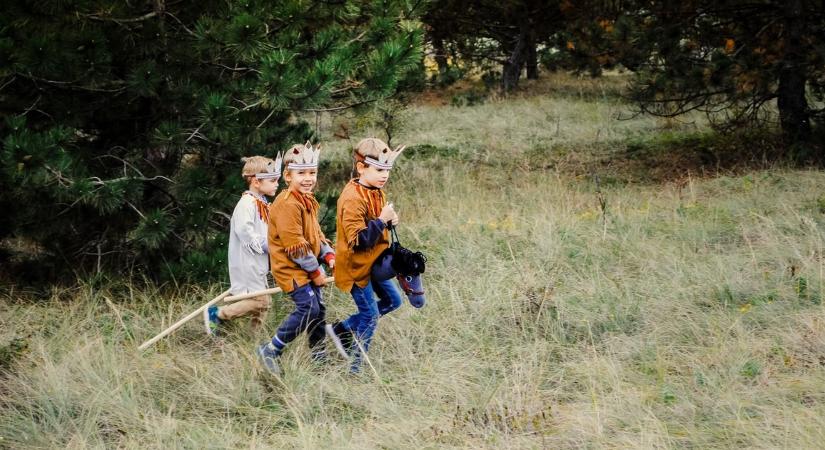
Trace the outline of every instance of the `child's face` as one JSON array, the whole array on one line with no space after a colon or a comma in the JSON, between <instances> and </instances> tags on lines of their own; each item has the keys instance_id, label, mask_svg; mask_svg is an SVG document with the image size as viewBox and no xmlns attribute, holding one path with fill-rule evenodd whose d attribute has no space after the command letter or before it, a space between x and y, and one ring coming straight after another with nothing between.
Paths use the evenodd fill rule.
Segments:
<instances>
[{"instance_id":1,"label":"child's face","mask_svg":"<svg viewBox=\"0 0 825 450\"><path fill-rule=\"evenodd\" d=\"M286 180L291 190L297 191L303 194L310 193L314 188L317 181L317 168L308 169L288 170L286 173Z\"/></svg>"},{"instance_id":2,"label":"child's face","mask_svg":"<svg viewBox=\"0 0 825 450\"><path fill-rule=\"evenodd\" d=\"M277 190L278 186L278 179L260 179L253 177L250 186L250 190L259 194L270 196L274 196Z\"/></svg>"},{"instance_id":3,"label":"child's face","mask_svg":"<svg viewBox=\"0 0 825 450\"><path fill-rule=\"evenodd\" d=\"M390 171L386 169L379 169L371 165L360 163L357 166L357 170L359 174L359 179L362 184L370 187L383 188L387 182L389 177Z\"/></svg>"}]
</instances>

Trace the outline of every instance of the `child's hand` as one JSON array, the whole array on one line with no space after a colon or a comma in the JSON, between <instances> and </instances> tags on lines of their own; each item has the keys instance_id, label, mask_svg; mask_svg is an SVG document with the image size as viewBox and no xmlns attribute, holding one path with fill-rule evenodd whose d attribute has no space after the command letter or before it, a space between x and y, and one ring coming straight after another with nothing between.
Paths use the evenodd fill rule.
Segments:
<instances>
[{"instance_id":1,"label":"child's hand","mask_svg":"<svg viewBox=\"0 0 825 450\"><path fill-rule=\"evenodd\" d=\"M330 269L334 269L335 261L335 254L330 252L324 255L323 260L327 265Z\"/></svg>"},{"instance_id":2,"label":"child's hand","mask_svg":"<svg viewBox=\"0 0 825 450\"><path fill-rule=\"evenodd\" d=\"M400 219L398 213L396 213L398 212L394 213L394 216L391 222L393 226L397 226L399 223Z\"/></svg>"},{"instance_id":3,"label":"child's hand","mask_svg":"<svg viewBox=\"0 0 825 450\"><path fill-rule=\"evenodd\" d=\"M385 224L389 224L394 218L397 218L397 215L392 204L387 204L389 205L384 206L378 218L384 222Z\"/></svg>"},{"instance_id":4,"label":"child's hand","mask_svg":"<svg viewBox=\"0 0 825 450\"><path fill-rule=\"evenodd\" d=\"M323 287L325 285L326 275L322 270L316 277L312 278L312 280L313 284L319 287Z\"/></svg>"}]
</instances>

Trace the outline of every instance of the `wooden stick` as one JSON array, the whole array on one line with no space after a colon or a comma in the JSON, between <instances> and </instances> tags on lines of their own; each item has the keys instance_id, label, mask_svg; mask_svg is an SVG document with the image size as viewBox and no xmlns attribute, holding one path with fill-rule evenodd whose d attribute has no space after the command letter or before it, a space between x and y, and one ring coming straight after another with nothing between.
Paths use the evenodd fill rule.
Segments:
<instances>
[{"instance_id":1,"label":"wooden stick","mask_svg":"<svg viewBox=\"0 0 825 450\"><path fill-rule=\"evenodd\" d=\"M204 310L228 296L231 291L227 290L211 300L194 311L154 337L148 340L139 346L138 350L144 350L156 342L170 334L179 328L184 324L195 317L202 313Z\"/></svg>"},{"instance_id":2,"label":"wooden stick","mask_svg":"<svg viewBox=\"0 0 825 450\"><path fill-rule=\"evenodd\" d=\"M273 288L255 292L225 297L223 300L224 303L231 303L246 299L264 295L269 295L283 292L280 287L275 287L277 288ZM327 277L324 282L328 284L334 282L334 277Z\"/></svg>"},{"instance_id":3,"label":"wooden stick","mask_svg":"<svg viewBox=\"0 0 825 450\"><path fill-rule=\"evenodd\" d=\"M279 287L273 288L244 294L240 294L226 297L223 299L223 303L232 303L243 300L259 296L265 295L269 295L279 293L283 290Z\"/></svg>"},{"instance_id":4,"label":"wooden stick","mask_svg":"<svg viewBox=\"0 0 825 450\"><path fill-rule=\"evenodd\" d=\"M282 292L282 288L274 288L266 290L232 296L229 296L230 290L224 292L219 296L214 298L154 337L140 345L137 349L144 350L159 340L167 336L179 328L184 324L200 314L209 307L222 300L229 303L238 301L263 295L273 294ZM330 283L334 282L334 277L327 277L324 283Z\"/></svg>"}]
</instances>

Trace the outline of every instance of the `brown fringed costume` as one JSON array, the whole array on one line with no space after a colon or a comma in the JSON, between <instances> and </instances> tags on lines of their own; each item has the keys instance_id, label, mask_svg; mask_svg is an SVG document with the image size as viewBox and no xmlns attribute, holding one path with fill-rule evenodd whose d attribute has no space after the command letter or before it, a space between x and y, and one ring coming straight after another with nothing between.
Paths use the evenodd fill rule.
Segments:
<instances>
[{"instance_id":1,"label":"brown fringed costume","mask_svg":"<svg viewBox=\"0 0 825 450\"><path fill-rule=\"evenodd\" d=\"M321 230L318 220L318 213L319 205L313 194L303 194L290 190L281 192L272 203L269 210L268 240L271 270L277 284L287 293L293 292L295 285L301 286L310 282L310 275L291 259L311 254L318 258L321 251L321 243L329 243Z\"/></svg>"},{"instance_id":2,"label":"brown fringed costume","mask_svg":"<svg viewBox=\"0 0 825 450\"><path fill-rule=\"evenodd\" d=\"M388 232L384 231L373 246L364 250L355 250L358 243L358 233L366 228L368 223L378 217L386 202L383 190L364 187L355 180L351 180L344 188L337 202L336 229L338 233L335 251L336 258L335 282L337 287L346 292L350 292L354 284L362 288L369 284L371 266L378 257L389 245Z\"/></svg>"}]
</instances>

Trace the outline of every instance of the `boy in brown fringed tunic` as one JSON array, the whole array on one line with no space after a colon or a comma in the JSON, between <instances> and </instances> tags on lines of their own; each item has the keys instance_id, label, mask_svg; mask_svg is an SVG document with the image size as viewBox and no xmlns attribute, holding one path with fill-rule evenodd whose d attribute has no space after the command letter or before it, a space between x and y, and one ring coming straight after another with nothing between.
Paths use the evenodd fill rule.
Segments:
<instances>
[{"instance_id":1,"label":"boy in brown fringed tunic","mask_svg":"<svg viewBox=\"0 0 825 450\"><path fill-rule=\"evenodd\" d=\"M370 272L373 264L389 244L387 228L398 224L399 218L392 206L387 204L383 188L387 181L395 158L403 151L403 146L392 151L381 139L367 138L358 143L354 153L358 178L351 180L344 188L337 203L336 232L337 236L336 247L337 261L335 283L342 290L351 294L358 311L342 322L327 326L327 334L345 343L350 344L353 332L358 341L358 345L349 349L353 352L352 372L360 371L362 352L367 352L379 317L399 308L402 301L400 292L392 279L383 281L371 281Z\"/></svg>"},{"instance_id":2,"label":"boy in brown fringed tunic","mask_svg":"<svg viewBox=\"0 0 825 450\"><path fill-rule=\"evenodd\" d=\"M325 329L325 306L322 300L321 288L325 283L326 274L321 266L322 261L332 269L335 265L335 253L321 230L318 220L319 205L312 192L317 180L317 168L320 149L314 148L308 143L304 145L296 145L289 149L284 156L285 167L284 176L289 188L278 195L270 207L268 237L271 270L277 284L291 297L295 304L295 310L283 320L271 341L260 346L257 351L265 367L272 373L279 373L278 359L287 344L293 340L303 331L307 331L309 345L312 350L314 360L321 361L325 359L323 344Z\"/></svg>"}]
</instances>

